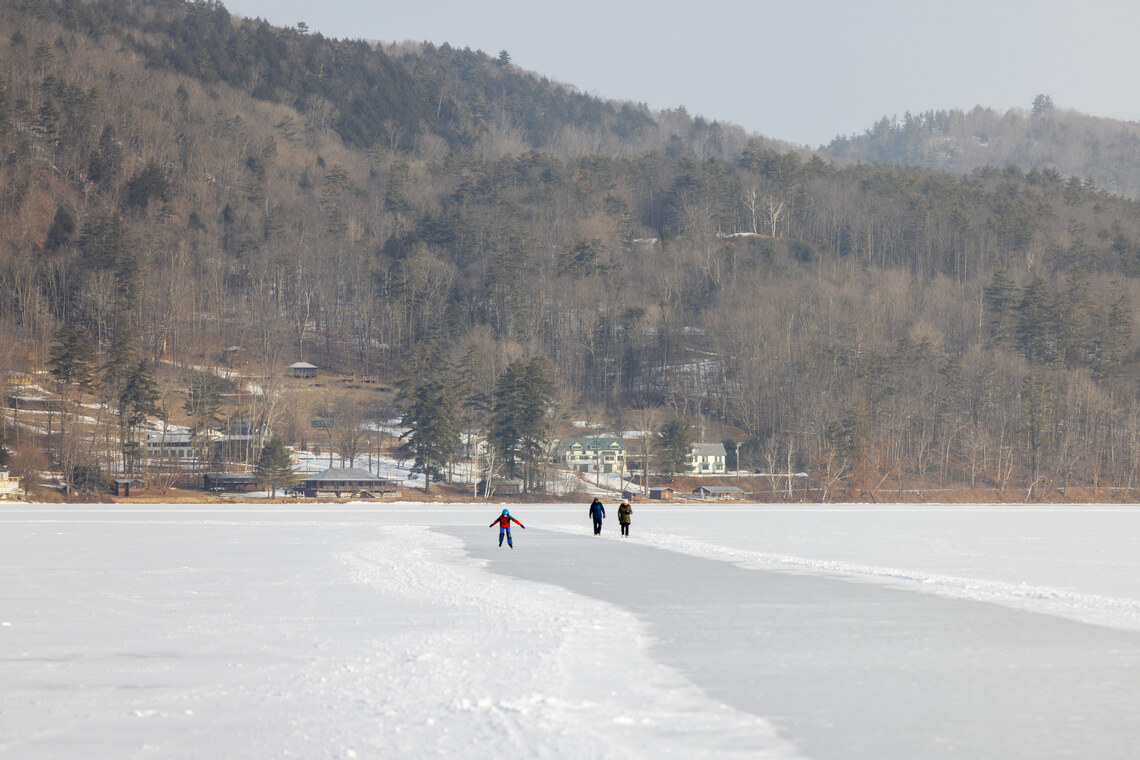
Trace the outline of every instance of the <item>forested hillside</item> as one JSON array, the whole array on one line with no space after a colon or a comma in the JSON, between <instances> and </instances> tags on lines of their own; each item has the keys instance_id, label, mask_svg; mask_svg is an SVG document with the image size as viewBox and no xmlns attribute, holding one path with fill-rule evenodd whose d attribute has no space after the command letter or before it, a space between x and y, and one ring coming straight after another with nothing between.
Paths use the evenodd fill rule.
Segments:
<instances>
[{"instance_id":1,"label":"forested hillside","mask_svg":"<svg viewBox=\"0 0 1140 760\"><path fill-rule=\"evenodd\" d=\"M132 376L150 371L171 388L191 388L196 368L215 366L237 348L263 390L298 358L340 373L442 383L449 394L490 404L514 360L547 362L563 416L587 420L599 430L648 432L682 419L699 439L739 442L741 467L811 471L823 496L954 485L1036 496L1071 487L1132 489L1140 458L1136 309L1140 271L1140 205L1055 170L983 167L962 176L931 169L831 162L690 114L601 101L513 68L508 57L424 44L385 49L234 18L218 2L19 0L0 6L0 363L13 369L59 371L69 336L90 335L101 376L92 383L125 422L153 407L129 407ZM287 432L285 405L264 403L268 423ZM495 417L470 403L474 427L490 428Z\"/></svg>"},{"instance_id":2,"label":"forested hillside","mask_svg":"<svg viewBox=\"0 0 1140 760\"><path fill-rule=\"evenodd\" d=\"M853 160L932 168L965 174L986 166L1015 166L1082 178L1087 183L1130 198L1140 197L1140 123L1096 117L1056 107L1049 95L1039 95L1027 109L1012 109L1004 113L979 106L967 112L955 109L905 115L901 120L884 117L860 135L839 136L826 147L829 154L838 160Z\"/></svg>"}]
</instances>

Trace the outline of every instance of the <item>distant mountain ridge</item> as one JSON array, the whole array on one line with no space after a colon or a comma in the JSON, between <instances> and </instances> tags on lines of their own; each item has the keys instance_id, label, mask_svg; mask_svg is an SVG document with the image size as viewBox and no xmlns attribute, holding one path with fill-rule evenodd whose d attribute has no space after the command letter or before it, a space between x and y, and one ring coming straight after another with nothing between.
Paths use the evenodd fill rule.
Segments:
<instances>
[{"instance_id":1,"label":"distant mountain ridge","mask_svg":"<svg viewBox=\"0 0 1140 760\"><path fill-rule=\"evenodd\" d=\"M1079 179L1109 192L1131 198L1140 197L1140 123L1093 116L1055 107L1050 97L1041 94L1030 109L1013 108L1003 113L979 106L967 112L954 109L904 115L902 119L884 117L860 135L836 137L827 147L826 153L840 162L851 160L932 168L963 175L985 166L1016 166L1027 171L1034 169Z\"/></svg>"},{"instance_id":2,"label":"distant mountain ridge","mask_svg":"<svg viewBox=\"0 0 1140 760\"><path fill-rule=\"evenodd\" d=\"M367 150L377 145L403 153L440 138L451 148L477 149L487 139L516 141L516 153L535 148L563 158L599 154L621 157L648 151L733 160L751 141L781 152L795 147L777 137L750 135L739 126L689 114L683 107L653 113L643 104L604 100L513 66L505 51L497 57L448 44L404 43L388 46L356 40L336 40L296 27L274 27L264 20L234 17L219 0L149 0L143 13L132 0L15 1L12 6L27 13L122 40L124 50L140 56L150 68L174 70L208 85L224 82L262 101L287 105L335 130L349 147ZM852 161L931 168L962 175L986 166L1051 171L1129 198L1140 197L1140 125L1058 108L1043 94L1027 109L1011 109L1003 113L979 105L971 110L948 109L881 119L859 135L837 136L822 153L842 163Z\"/></svg>"}]
</instances>

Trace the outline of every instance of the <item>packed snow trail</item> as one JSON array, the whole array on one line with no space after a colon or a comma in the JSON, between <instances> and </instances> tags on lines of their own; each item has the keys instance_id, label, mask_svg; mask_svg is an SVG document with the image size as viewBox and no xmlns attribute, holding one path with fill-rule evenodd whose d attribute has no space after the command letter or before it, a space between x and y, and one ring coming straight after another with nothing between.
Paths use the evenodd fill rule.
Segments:
<instances>
[{"instance_id":1,"label":"packed snow trail","mask_svg":"<svg viewBox=\"0 0 1140 760\"><path fill-rule=\"evenodd\" d=\"M957 599L799 572L759 570L640 545L633 539L592 537L583 531L532 529L516 552L506 556L478 531L450 527L445 531L466 541L468 552L498 574L558 586L636 614L655 643L650 652L659 663L676 668L715 699L773 722L785 739L814 760L881 760L885 758L1089 758L1132 760L1140 737L1140 632L1115 630L978 601Z\"/></svg>"}]
</instances>

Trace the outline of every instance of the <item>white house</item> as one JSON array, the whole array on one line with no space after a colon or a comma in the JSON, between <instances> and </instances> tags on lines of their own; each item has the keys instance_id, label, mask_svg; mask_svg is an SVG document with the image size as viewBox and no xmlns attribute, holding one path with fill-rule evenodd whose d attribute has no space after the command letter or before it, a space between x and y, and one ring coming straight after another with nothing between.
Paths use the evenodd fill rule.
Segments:
<instances>
[{"instance_id":1,"label":"white house","mask_svg":"<svg viewBox=\"0 0 1140 760\"><path fill-rule=\"evenodd\" d=\"M461 450L465 457L472 459L484 459L488 456L491 446L490 442L486 436L463 433L460 436Z\"/></svg>"},{"instance_id":2,"label":"white house","mask_svg":"<svg viewBox=\"0 0 1140 760\"><path fill-rule=\"evenodd\" d=\"M150 460L175 459L190 459L195 457L192 439L189 433L168 431L164 434L160 432L147 432L144 443L145 457Z\"/></svg>"},{"instance_id":3,"label":"white house","mask_svg":"<svg viewBox=\"0 0 1140 760\"><path fill-rule=\"evenodd\" d=\"M19 478L14 477L10 477L9 471L5 466L0 466L0 499L14 499L18 498L20 487L20 483Z\"/></svg>"},{"instance_id":4,"label":"white house","mask_svg":"<svg viewBox=\"0 0 1140 760\"><path fill-rule=\"evenodd\" d=\"M152 461L169 460L193 460L200 457L204 448L208 448L212 443L220 439L221 435L213 431L206 434L202 434L196 439L188 432L181 430L176 431L168 430L164 433L160 431L147 432L143 443L145 458Z\"/></svg>"},{"instance_id":5,"label":"white house","mask_svg":"<svg viewBox=\"0 0 1140 760\"><path fill-rule=\"evenodd\" d=\"M563 440L560 444L560 458L569 470L584 473L621 473L626 471L626 447L623 440L615 437L591 436Z\"/></svg>"},{"instance_id":6,"label":"white house","mask_svg":"<svg viewBox=\"0 0 1140 760\"><path fill-rule=\"evenodd\" d=\"M707 444L703 443L692 444L690 449L689 466L689 472L693 474L726 474L726 451L722 443Z\"/></svg>"}]
</instances>

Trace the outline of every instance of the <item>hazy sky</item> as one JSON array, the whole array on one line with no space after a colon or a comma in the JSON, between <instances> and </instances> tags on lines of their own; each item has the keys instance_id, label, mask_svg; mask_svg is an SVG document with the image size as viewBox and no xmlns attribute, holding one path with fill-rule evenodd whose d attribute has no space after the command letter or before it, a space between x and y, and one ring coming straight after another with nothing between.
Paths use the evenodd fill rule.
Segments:
<instances>
[{"instance_id":1,"label":"hazy sky","mask_svg":"<svg viewBox=\"0 0 1140 760\"><path fill-rule=\"evenodd\" d=\"M301 21L328 37L392 41L415 40L482 50L492 55L507 49L514 64L601 97L642 102L654 110L683 106L692 114L737 124L760 135L816 146L840 134L860 133L881 117L942 108L1028 108L1037 94L1049 94L1057 106L1120 119L1140 120L1140 43L1140 4L1133 0L954 0L703 0L578 0L563 7L527 0L399 0L222 0L230 12L289 27Z\"/></svg>"}]
</instances>

